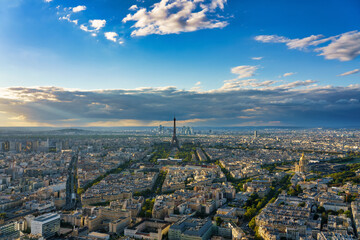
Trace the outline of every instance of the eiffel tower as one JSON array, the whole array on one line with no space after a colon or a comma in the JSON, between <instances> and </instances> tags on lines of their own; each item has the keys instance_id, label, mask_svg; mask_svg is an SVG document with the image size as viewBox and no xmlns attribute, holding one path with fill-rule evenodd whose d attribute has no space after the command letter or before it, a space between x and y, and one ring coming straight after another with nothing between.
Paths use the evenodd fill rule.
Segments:
<instances>
[{"instance_id":1,"label":"eiffel tower","mask_svg":"<svg viewBox=\"0 0 360 240\"><path fill-rule=\"evenodd\" d=\"M171 142L171 146L172 148L176 148L179 149L179 144L178 140L176 136L176 119L174 116L174 123L173 130L173 134Z\"/></svg>"}]
</instances>

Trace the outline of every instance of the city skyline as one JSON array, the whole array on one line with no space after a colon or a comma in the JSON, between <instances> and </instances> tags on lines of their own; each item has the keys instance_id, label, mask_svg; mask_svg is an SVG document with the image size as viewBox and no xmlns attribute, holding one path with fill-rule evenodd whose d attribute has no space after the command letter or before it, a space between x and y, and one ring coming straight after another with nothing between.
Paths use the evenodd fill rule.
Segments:
<instances>
[{"instance_id":1,"label":"city skyline","mask_svg":"<svg viewBox=\"0 0 360 240\"><path fill-rule=\"evenodd\" d=\"M171 125L171 114L175 111L180 123L192 126L271 126L329 127L359 127L360 111L359 59L360 51L360 33L358 28L360 3L354 0L343 3L336 1L289 2L205 0L201 1L188 0L124 1L106 1L17 0L13 1L0 1L0 75L0 120L3 127L20 126L78 127L148 126Z\"/></svg>"}]
</instances>

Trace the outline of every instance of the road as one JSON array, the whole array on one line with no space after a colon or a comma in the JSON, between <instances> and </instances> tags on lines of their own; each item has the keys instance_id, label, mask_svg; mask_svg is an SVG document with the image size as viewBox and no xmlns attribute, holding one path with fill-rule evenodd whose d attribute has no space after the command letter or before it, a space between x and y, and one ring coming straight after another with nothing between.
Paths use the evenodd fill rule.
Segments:
<instances>
[{"instance_id":1,"label":"road","mask_svg":"<svg viewBox=\"0 0 360 240\"><path fill-rule=\"evenodd\" d=\"M65 208L66 210L70 210L75 209L81 206L81 199L77 192L78 187L77 174L77 164L79 156L78 153L75 153L72 158L69 165L68 172L68 176L66 184L66 201Z\"/></svg>"}]
</instances>

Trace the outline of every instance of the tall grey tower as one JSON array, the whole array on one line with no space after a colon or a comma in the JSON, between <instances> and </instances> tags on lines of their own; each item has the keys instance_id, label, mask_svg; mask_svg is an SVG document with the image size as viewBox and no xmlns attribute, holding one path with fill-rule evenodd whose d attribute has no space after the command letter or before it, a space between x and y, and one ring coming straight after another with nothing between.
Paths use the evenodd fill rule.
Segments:
<instances>
[{"instance_id":1,"label":"tall grey tower","mask_svg":"<svg viewBox=\"0 0 360 240\"><path fill-rule=\"evenodd\" d=\"M172 148L176 148L179 149L179 144L178 140L176 136L176 119L174 116L174 123L173 130L173 134L171 142L171 146Z\"/></svg>"}]
</instances>

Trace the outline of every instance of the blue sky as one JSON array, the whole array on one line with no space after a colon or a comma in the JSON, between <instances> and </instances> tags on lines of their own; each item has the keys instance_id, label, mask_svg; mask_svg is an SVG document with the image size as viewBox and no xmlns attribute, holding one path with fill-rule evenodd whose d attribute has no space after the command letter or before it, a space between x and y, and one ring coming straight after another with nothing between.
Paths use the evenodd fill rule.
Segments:
<instances>
[{"instance_id":1,"label":"blue sky","mask_svg":"<svg viewBox=\"0 0 360 240\"><path fill-rule=\"evenodd\" d=\"M5 126L105 126L154 125L166 122L171 114L171 100L185 102L195 96L204 104L195 109L180 104L178 114L185 124L226 126L269 125L310 126L314 125L349 126L356 124L360 118L350 112L359 110L360 56L360 2L356 0L341 1L329 0L325 1L209 0L87 0L79 1L57 0L0 0L0 68L1 108L0 118ZM279 116L267 117L270 110L274 112L275 104L260 111L255 105L268 101L258 98L266 92L279 99L295 102L300 106L276 106L276 111L288 117ZM66 102L62 97L68 94L74 102L77 95L79 90L84 95L102 93L97 101L89 99L83 103L84 114L64 109ZM238 103L222 101L218 109L205 106L207 101L214 101L220 93L236 98L252 93L250 99L259 99L249 102L241 98ZM142 108L131 103L135 101L142 106L154 102L152 109L162 106L157 113L144 116ZM112 109L116 104L113 96L123 99L130 91L135 99L126 99L122 111ZM97 114L87 107L91 105L102 106ZM57 118L48 119L44 116L55 111ZM156 98L143 103L143 94ZM301 108L305 103L313 102L314 106L307 109ZM350 105L345 108L335 106L346 102ZM195 113L198 108L208 109L200 114ZM316 101L327 101L328 105L316 104ZM320 94L322 99L313 100L316 94ZM319 116L314 122L310 116ZM15 102L17 107L8 108ZM212 111L223 112L216 115ZM168 94L169 100L163 95ZM301 113L305 116L296 116Z\"/></svg>"}]
</instances>

